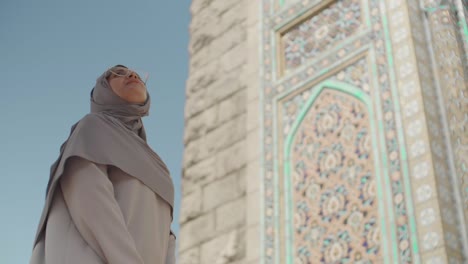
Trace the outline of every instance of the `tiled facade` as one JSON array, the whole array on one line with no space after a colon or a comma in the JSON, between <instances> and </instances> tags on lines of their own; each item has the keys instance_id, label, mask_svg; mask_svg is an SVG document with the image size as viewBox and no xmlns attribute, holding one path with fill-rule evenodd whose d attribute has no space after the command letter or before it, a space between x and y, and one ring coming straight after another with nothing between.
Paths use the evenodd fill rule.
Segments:
<instances>
[{"instance_id":1,"label":"tiled facade","mask_svg":"<svg viewBox=\"0 0 468 264\"><path fill-rule=\"evenodd\" d=\"M327 263L463 263L466 249L466 214L468 210L466 197L467 117L466 40L464 18L457 14L456 3L440 3L426 8L425 3L414 0L403 0L277 1L264 0L262 5L263 121L263 205L264 213L262 229L262 263Z\"/></svg>"},{"instance_id":2,"label":"tiled facade","mask_svg":"<svg viewBox=\"0 0 468 264\"><path fill-rule=\"evenodd\" d=\"M210 0L192 0L190 76L187 85L186 121L181 229L179 240L179 259L181 264L215 263L249 263L280 264L325 263L468 263L468 59L467 1L463 0L264 0L257 1Z\"/></svg>"}]
</instances>

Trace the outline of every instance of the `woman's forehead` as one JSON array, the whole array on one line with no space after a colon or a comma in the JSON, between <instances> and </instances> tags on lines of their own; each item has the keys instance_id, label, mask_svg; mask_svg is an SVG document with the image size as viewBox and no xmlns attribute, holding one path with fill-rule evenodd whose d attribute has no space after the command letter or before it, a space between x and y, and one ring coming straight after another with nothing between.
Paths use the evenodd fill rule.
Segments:
<instances>
[{"instance_id":1,"label":"woman's forehead","mask_svg":"<svg viewBox=\"0 0 468 264\"><path fill-rule=\"evenodd\" d=\"M123 65L116 65L112 67L107 70L105 74L105 77L108 78L112 76L113 76L113 72L115 72L121 70L127 70L129 69L125 66Z\"/></svg>"},{"instance_id":2,"label":"woman's forehead","mask_svg":"<svg viewBox=\"0 0 468 264\"><path fill-rule=\"evenodd\" d=\"M119 69L127 69L129 68L123 65L116 65L112 67L111 66L110 70Z\"/></svg>"}]
</instances>

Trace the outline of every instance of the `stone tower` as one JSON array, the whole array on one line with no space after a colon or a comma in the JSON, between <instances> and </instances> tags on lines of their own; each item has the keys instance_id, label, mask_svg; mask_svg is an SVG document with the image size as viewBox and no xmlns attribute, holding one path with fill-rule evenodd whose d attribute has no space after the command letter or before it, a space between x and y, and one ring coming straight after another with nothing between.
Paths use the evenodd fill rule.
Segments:
<instances>
[{"instance_id":1,"label":"stone tower","mask_svg":"<svg viewBox=\"0 0 468 264\"><path fill-rule=\"evenodd\" d=\"M460 0L193 0L191 7L190 69L187 84L185 116L186 120L179 246L179 262L183 264L242 263L468 263L468 57L467 1Z\"/></svg>"}]
</instances>

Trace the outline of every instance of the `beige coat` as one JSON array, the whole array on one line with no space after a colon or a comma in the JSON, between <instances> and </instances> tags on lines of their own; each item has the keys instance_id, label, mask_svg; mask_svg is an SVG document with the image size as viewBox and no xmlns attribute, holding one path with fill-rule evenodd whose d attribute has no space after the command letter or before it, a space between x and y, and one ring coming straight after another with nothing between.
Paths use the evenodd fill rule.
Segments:
<instances>
[{"instance_id":1,"label":"beige coat","mask_svg":"<svg viewBox=\"0 0 468 264\"><path fill-rule=\"evenodd\" d=\"M68 162L55 194L48 217L45 235L35 246L30 264L105 264L175 264L175 237L170 235L171 211L170 205L162 199L140 181L115 167L96 164L78 157L72 157Z\"/></svg>"}]
</instances>

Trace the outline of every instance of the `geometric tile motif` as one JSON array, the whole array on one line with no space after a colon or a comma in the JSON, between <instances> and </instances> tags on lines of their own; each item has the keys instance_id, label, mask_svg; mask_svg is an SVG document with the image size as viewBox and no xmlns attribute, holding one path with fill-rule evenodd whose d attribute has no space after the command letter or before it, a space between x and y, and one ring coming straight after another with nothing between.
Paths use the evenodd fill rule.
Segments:
<instances>
[{"instance_id":1,"label":"geometric tile motif","mask_svg":"<svg viewBox=\"0 0 468 264\"><path fill-rule=\"evenodd\" d=\"M381 255L376 191L368 114L366 106L354 97L342 92L324 89L303 119L294 139L291 149L291 177L293 181L291 188L293 190L295 263L309 263L314 260L324 263L375 263Z\"/></svg>"},{"instance_id":2,"label":"geometric tile motif","mask_svg":"<svg viewBox=\"0 0 468 264\"><path fill-rule=\"evenodd\" d=\"M425 234L423 238L423 246L425 250L429 250L433 249L438 246L440 242L440 238L437 232L429 232Z\"/></svg>"},{"instance_id":3,"label":"geometric tile motif","mask_svg":"<svg viewBox=\"0 0 468 264\"><path fill-rule=\"evenodd\" d=\"M420 179L427 178L429 175L429 170L430 170L429 166L429 162L425 161L421 161L423 162L419 162L414 165L412 172L413 177L414 177L419 180Z\"/></svg>"},{"instance_id":4,"label":"geometric tile motif","mask_svg":"<svg viewBox=\"0 0 468 264\"><path fill-rule=\"evenodd\" d=\"M422 226L425 226L433 224L435 222L436 214L434 209L432 208L429 208L422 210L420 216Z\"/></svg>"},{"instance_id":5,"label":"geometric tile motif","mask_svg":"<svg viewBox=\"0 0 468 264\"><path fill-rule=\"evenodd\" d=\"M338 0L311 17L287 31L281 38L284 49L282 52L284 59L286 72L296 68L303 64L311 58L313 58L336 44L352 35L357 31L361 24L361 7L360 0Z\"/></svg>"},{"instance_id":6,"label":"geometric tile motif","mask_svg":"<svg viewBox=\"0 0 468 264\"><path fill-rule=\"evenodd\" d=\"M417 188L416 193L417 201L420 202L424 202L428 200L432 197L434 191L432 189L430 185L426 184Z\"/></svg>"}]
</instances>

